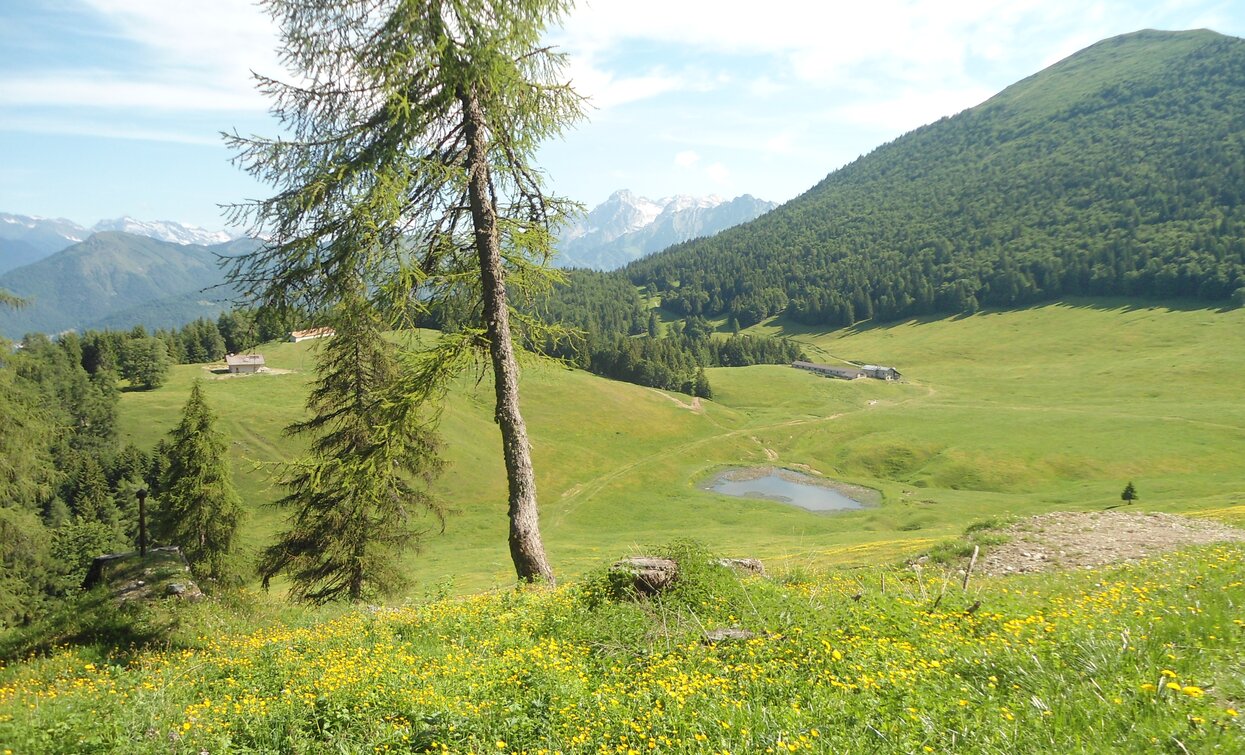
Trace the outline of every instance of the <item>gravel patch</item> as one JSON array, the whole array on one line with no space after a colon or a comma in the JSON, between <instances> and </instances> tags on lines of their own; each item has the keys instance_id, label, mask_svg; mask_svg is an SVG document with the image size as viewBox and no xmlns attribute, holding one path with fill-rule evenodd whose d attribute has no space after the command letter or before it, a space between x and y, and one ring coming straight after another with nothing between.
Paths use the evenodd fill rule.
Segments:
<instances>
[{"instance_id":1,"label":"gravel patch","mask_svg":"<svg viewBox=\"0 0 1245 755\"><path fill-rule=\"evenodd\" d=\"M1216 522L1159 513L1106 511L1086 513L1055 512L1024 519L1000 530L1011 539L1006 543L989 547L977 563L979 573L998 575L1038 572L1059 569L1091 568L1112 563L1137 561L1153 554L1189 546L1228 541L1245 541L1245 530Z\"/></svg>"}]
</instances>

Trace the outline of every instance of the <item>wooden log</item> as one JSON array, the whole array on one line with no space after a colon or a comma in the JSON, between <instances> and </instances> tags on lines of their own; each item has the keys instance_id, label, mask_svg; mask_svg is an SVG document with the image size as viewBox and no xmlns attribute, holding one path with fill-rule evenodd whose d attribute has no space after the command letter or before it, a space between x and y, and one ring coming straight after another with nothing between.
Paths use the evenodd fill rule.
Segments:
<instances>
[{"instance_id":1,"label":"wooden log","mask_svg":"<svg viewBox=\"0 0 1245 755\"><path fill-rule=\"evenodd\" d=\"M718 564L738 571L764 576L766 571L763 564L759 559L751 558L722 558L717 561Z\"/></svg>"},{"instance_id":2,"label":"wooden log","mask_svg":"<svg viewBox=\"0 0 1245 755\"><path fill-rule=\"evenodd\" d=\"M979 546L974 546L973 554L965 571L962 583L962 590L967 590L968 583L972 572L979 554Z\"/></svg>"}]
</instances>

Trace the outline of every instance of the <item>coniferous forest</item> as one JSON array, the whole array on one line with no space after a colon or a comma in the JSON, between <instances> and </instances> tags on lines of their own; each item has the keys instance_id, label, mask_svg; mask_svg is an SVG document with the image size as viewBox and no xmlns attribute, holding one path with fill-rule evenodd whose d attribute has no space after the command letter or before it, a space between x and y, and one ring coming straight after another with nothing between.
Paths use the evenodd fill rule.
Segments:
<instances>
[{"instance_id":1,"label":"coniferous forest","mask_svg":"<svg viewBox=\"0 0 1245 755\"><path fill-rule=\"evenodd\" d=\"M1207 31L1175 33L1145 31L1108 40L1015 85L977 107L909 133L832 174L804 194L752 223L632 263L625 271L632 282L661 294L663 306L683 315L733 316L742 328L781 313L803 324L845 326L867 319L887 320L932 313L971 313L982 307L1015 307L1069 295L1245 302L1245 41Z\"/></svg>"}]
</instances>

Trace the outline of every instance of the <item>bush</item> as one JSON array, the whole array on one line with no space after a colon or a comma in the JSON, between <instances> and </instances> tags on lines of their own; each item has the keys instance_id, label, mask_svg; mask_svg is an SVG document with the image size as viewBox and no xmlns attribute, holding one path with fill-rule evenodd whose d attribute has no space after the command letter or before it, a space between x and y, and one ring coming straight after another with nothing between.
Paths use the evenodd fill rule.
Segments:
<instances>
[{"instance_id":1,"label":"bush","mask_svg":"<svg viewBox=\"0 0 1245 755\"><path fill-rule=\"evenodd\" d=\"M998 531L1010 524L1010 520L992 517L969 525L960 539L938 543L931 548L927 555L932 563L947 564L971 557L975 548L979 548L983 551L990 546L1008 542L1010 538Z\"/></svg>"}]
</instances>

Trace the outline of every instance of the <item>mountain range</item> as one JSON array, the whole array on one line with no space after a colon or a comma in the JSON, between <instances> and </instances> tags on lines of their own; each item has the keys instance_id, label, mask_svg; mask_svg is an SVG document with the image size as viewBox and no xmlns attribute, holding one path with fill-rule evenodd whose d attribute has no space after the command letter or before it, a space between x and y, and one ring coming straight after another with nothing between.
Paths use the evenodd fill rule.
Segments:
<instances>
[{"instance_id":1,"label":"mountain range","mask_svg":"<svg viewBox=\"0 0 1245 755\"><path fill-rule=\"evenodd\" d=\"M776 204L744 194L729 201L717 196L695 197L680 195L654 200L639 196L626 189L614 193L604 202L573 221L558 237L554 261L558 266L611 270L621 267L636 259L689 239L710 236L730 227L753 219L774 208Z\"/></svg>"},{"instance_id":2,"label":"mountain range","mask_svg":"<svg viewBox=\"0 0 1245 755\"><path fill-rule=\"evenodd\" d=\"M1181 299L1245 303L1245 41L1204 30L1174 33L1148 30L1101 41L1015 84L974 108L917 129L838 169L800 196L777 208L747 195L733 199L676 197L653 201L623 190L570 224L560 235L558 265L607 269L625 264L623 277L660 295L663 306L678 314L729 318L743 328L775 314L809 325L838 327L869 319L888 320L925 314L975 312L978 308L1019 306L1067 295L1123 296L1144 300ZM70 222L0 214L0 234L6 259L46 257L0 275L0 287L32 300L22 311L0 313L0 331L9 336L107 324L176 324L221 306L227 297L199 293L222 282L214 255L231 253L231 245L172 243L115 231L94 235ZM216 242L219 236L194 237L200 230L122 220L145 234ZM610 318L631 326L644 318L631 311ZM73 244L47 257L52 246Z\"/></svg>"},{"instance_id":3,"label":"mountain range","mask_svg":"<svg viewBox=\"0 0 1245 755\"><path fill-rule=\"evenodd\" d=\"M85 240L93 233L104 231L118 231L177 244L193 244L205 246L226 243L240 236L222 231L211 231L170 221L142 221L127 217L99 221L88 229L64 218L53 219L0 212L0 273L35 262L70 246Z\"/></svg>"},{"instance_id":4,"label":"mountain range","mask_svg":"<svg viewBox=\"0 0 1245 755\"><path fill-rule=\"evenodd\" d=\"M101 328L125 329L140 324L153 328L178 326L199 317L214 317L229 307L234 291L227 289L217 260L253 248L255 241L166 221L139 221L128 217L103 221L88 229L67 220L0 214L0 287L28 300L20 310L0 311L0 335L17 339L29 332L55 333L70 329ZM775 205L746 195L732 200L680 196L654 201L620 190L604 203L582 217L565 234L567 254L558 261L564 267L613 268L679 241L711 234L764 213Z\"/></svg>"}]
</instances>

